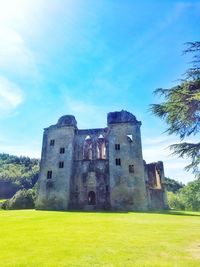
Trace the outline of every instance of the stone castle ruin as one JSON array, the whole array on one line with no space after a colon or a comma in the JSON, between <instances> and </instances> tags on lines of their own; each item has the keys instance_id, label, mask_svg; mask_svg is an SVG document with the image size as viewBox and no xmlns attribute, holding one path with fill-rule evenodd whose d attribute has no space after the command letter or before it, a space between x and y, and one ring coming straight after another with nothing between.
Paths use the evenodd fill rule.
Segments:
<instances>
[{"instance_id":1,"label":"stone castle ruin","mask_svg":"<svg viewBox=\"0 0 200 267\"><path fill-rule=\"evenodd\" d=\"M95 129L78 129L75 117L71 115L62 116L56 124L44 129L42 152L40 173L38 193L36 201L36 209L53 210L120 210L124 211L156 209L162 209L167 207L166 195L164 185L164 174L163 163L160 161L148 164L143 160L142 152L140 128L141 124L133 114L123 110L119 112L110 112L107 116L107 127Z\"/></svg>"}]
</instances>

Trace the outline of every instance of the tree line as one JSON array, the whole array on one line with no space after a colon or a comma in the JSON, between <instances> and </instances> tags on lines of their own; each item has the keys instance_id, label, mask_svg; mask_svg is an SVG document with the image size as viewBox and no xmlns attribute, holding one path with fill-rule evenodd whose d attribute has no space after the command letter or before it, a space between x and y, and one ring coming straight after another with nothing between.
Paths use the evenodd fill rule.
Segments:
<instances>
[{"instance_id":1,"label":"tree line","mask_svg":"<svg viewBox=\"0 0 200 267\"><path fill-rule=\"evenodd\" d=\"M165 187L167 191L167 195L168 203L170 209L181 210L183 210L200 211L200 179L197 179L185 185L173 179L167 178L165 178Z\"/></svg>"},{"instance_id":2,"label":"tree line","mask_svg":"<svg viewBox=\"0 0 200 267\"><path fill-rule=\"evenodd\" d=\"M39 175L39 159L32 159L28 157L20 157L7 154L2 153L4 154L0 154L0 199L10 199L2 205L3 208L10 209L30 208L34 208L35 189ZM184 210L200 210L200 180L196 180L185 185L173 179L165 178L165 187L167 191L169 207L173 209Z\"/></svg>"},{"instance_id":3,"label":"tree line","mask_svg":"<svg viewBox=\"0 0 200 267\"><path fill-rule=\"evenodd\" d=\"M20 156L20 157L7 154L3 153L0 153L0 199L4 199L11 198L15 193L21 189L28 189L33 188L37 181L39 176L39 159L32 159L28 157Z\"/></svg>"}]
</instances>

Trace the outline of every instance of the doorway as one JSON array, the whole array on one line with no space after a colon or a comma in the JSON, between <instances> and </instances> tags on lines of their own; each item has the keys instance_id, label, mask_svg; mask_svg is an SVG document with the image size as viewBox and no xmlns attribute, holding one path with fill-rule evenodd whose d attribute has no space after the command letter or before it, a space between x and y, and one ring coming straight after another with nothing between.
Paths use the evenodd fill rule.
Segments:
<instances>
[{"instance_id":1,"label":"doorway","mask_svg":"<svg viewBox=\"0 0 200 267\"><path fill-rule=\"evenodd\" d=\"M90 191L88 194L88 205L95 205L96 203L96 199L95 192L94 191Z\"/></svg>"}]
</instances>

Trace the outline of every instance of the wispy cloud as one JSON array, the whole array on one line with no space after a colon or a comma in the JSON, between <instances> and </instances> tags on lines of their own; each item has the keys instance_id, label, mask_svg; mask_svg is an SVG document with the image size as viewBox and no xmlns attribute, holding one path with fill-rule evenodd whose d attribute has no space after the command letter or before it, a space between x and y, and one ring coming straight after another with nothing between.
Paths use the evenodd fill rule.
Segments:
<instances>
[{"instance_id":1,"label":"wispy cloud","mask_svg":"<svg viewBox=\"0 0 200 267\"><path fill-rule=\"evenodd\" d=\"M42 0L30 1L21 0L11 1L10 0L6 1L0 0L0 59L0 69L11 74L18 75L23 77L28 75L32 77L38 75L37 67L36 62L37 57L35 52L30 48L29 37L33 31L33 30L32 19L33 16L31 11L35 12L34 11L34 6L38 6L41 1Z\"/></svg>"},{"instance_id":2,"label":"wispy cloud","mask_svg":"<svg viewBox=\"0 0 200 267\"><path fill-rule=\"evenodd\" d=\"M185 166L189 164L191 160L187 159L179 158L178 156L172 155L172 152L169 147L170 145L175 143L179 143L180 141L178 138L174 137L155 136L154 138L144 138L143 143L143 156L147 163L159 161L160 160L164 162L165 171L165 175L168 177L176 179L185 183L189 181L194 179L194 176L190 173L192 172L187 172L184 170ZM189 139L186 141L191 142L195 142L196 137L192 139Z\"/></svg>"},{"instance_id":3,"label":"wispy cloud","mask_svg":"<svg viewBox=\"0 0 200 267\"><path fill-rule=\"evenodd\" d=\"M0 64L0 68L4 70L8 71L12 73L16 73L24 76L25 75L27 74L32 75L36 73L35 57L33 52L28 48L23 38L17 31L12 29L13 28L0 27L0 57L1 59Z\"/></svg>"},{"instance_id":4,"label":"wispy cloud","mask_svg":"<svg viewBox=\"0 0 200 267\"><path fill-rule=\"evenodd\" d=\"M17 85L6 78L2 76L0 76L0 116L5 115L3 116L10 114L10 112L14 110L23 102L24 98L23 92L21 88Z\"/></svg>"}]
</instances>

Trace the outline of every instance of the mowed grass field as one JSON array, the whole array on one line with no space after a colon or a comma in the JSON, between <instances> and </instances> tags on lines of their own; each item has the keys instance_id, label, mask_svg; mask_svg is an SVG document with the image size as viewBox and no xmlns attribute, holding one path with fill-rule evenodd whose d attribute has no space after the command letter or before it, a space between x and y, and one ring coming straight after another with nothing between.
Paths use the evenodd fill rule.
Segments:
<instances>
[{"instance_id":1,"label":"mowed grass field","mask_svg":"<svg viewBox=\"0 0 200 267\"><path fill-rule=\"evenodd\" d=\"M183 213L170 212L165 214L157 213L142 213L136 212L126 213L62 212L26 210L16 211L8 211L0 210L0 266L26 266L30 267L35 266L118 266L122 267L127 266L187 266L200 266L200 213L192 213L187 212Z\"/></svg>"}]
</instances>

